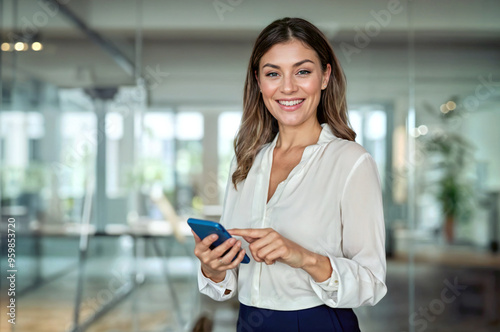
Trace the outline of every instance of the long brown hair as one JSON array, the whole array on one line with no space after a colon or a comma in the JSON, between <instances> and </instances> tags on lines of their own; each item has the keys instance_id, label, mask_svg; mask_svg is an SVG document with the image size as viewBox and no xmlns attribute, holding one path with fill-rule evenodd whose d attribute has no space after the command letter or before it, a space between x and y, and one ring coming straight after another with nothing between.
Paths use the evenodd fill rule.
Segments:
<instances>
[{"instance_id":1,"label":"long brown hair","mask_svg":"<svg viewBox=\"0 0 500 332\"><path fill-rule=\"evenodd\" d=\"M246 178L257 154L264 144L273 141L278 131L278 122L267 109L262 98L255 74L259 72L259 64L262 57L270 48L276 44L288 42L295 39L300 41L315 50L321 62L322 69L327 70L327 64L331 65L331 72L327 87L321 93L321 98L317 110L317 117L320 124L326 122L337 137L352 141L355 141L356 134L350 127L347 115L346 92L346 79L339 62L324 34L315 26L304 19L287 17L273 22L265 28L256 39L248 66L245 84L243 104L244 109L241 124L234 143L235 153L238 167L231 177L235 190L238 184Z\"/></svg>"}]
</instances>

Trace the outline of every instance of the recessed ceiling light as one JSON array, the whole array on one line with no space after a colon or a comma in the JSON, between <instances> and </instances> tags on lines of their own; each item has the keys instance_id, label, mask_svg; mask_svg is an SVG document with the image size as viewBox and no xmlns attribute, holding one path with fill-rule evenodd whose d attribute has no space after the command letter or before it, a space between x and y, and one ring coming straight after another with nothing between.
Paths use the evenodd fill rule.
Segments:
<instances>
[{"instance_id":1,"label":"recessed ceiling light","mask_svg":"<svg viewBox=\"0 0 500 332\"><path fill-rule=\"evenodd\" d=\"M448 101L446 104L446 106L450 111L455 109L456 107L456 103L452 101Z\"/></svg>"},{"instance_id":2,"label":"recessed ceiling light","mask_svg":"<svg viewBox=\"0 0 500 332\"><path fill-rule=\"evenodd\" d=\"M34 42L31 47L32 47L32 50L35 51L41 51L43 49L43 45L39 42Z\"/></svg>"},{"instance_id":3,"label":"recessed ceiling light","mask_svg":"<svg viewBox=\"0 0 500 332\"><path fill-rule=\"evenodd\" d=\"M13 50L11 48L11 44L6 42L5 42L1 44L1 50L5 52Z\"/></svg>"},{"instance_id":4,"label":"recessed ceiling light","mask_svg":"<svg viewBox=\"0 0 500 332\"><path fill-rule=\"evenodd\" d=\"M428 127L425 125L421 125L418 127L418 131L420 135L426 135L428 132Z\"/></svg>"},{"instance_id":5,"label":"recessed ceiling light","mask_svg":"<svg viewBox=\"0 0 500 332\"><path fill-rule=\"evenodd\" d=\"M16 42L14 46L14 49L17 51L23 51L24 49L24 43L22 42Z\"/></svg>"}]
</instances>

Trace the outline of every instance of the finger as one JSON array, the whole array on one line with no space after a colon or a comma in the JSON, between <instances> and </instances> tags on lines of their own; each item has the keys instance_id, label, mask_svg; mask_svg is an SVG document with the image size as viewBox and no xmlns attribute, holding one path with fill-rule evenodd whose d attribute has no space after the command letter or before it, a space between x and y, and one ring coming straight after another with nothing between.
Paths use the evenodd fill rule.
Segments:
<instances>
[{"instance_id":1,"label":"finger","mask_svg":"<svg viewBox=\"0 0 500 332\"><path fill-rule=\"evenodd\" d=\"M227 229L228 233L232 235L237 235L239 234L235 234L239 231L243 229L234 228L232 229Z\"/></svg>"},{"instance_id":2,"label":"finger","mask_svg":"<svg viewBox=\"0 0 500 332\"><path fill-rule=\"evenodd\" d=\"M243 238L246 242L251 243L252 243L260 238L255 238L251 237L243 236Z\"/></svg>"},{"instance_id":3,"label":"finger","mask_svg":"<svg viewBox=\"0 0 500 332\"><path fill-rule=\"evenodd\" d=\"M223 256L222 259L226 264L227 265L231 263L231 262L235 256L237 256L239 251L241 247L241 241L236 241L236 242L228 253Z\"/></svg>"},{"instance_id":4,"label":"finger","mask_svg":"<svg viewBox=\"0 0 500 332\"><path fill-rule=\"evenodd\" d=\"M273 230L269 228L263 229L240 229L234 228L227 231L232 235L235 236L241 236L246 242L251 243L268 234L273 231Z\"/></svg>"},{"instance_id":5,"label":"finger","mask_svg":"<svg viewBox=\"0 0 500 332\"><path fill-rule=\"evenodd\" d=\"M210 248L210 247L217 239L219 237L215 234L210 234L212 235L207 236L201 241L199 245L203 251L204 251Z\"/></svg>"},{"instance_id":6,"label":"finger","mask_svg":"<svg viewBox=\"0 0 500 332\"><path fill-rule=\"evenodd\" d=\"M234 228L227 231L232 235L255 238L260 238L268 234L269 233L269 229L241 229Z\"/></svg>"},{"instance_id":7,"label":"finger","mask_svg":"<svg viewBox=\"0 0 500 332\"><path fill-rule=\"evenodd\" d=\"M212 257L215 259L219 259L222 255L236 243L236 239L234 238L230 238L225 241L214 249L213 249L212 253Z\"/></svg>"},{"instance_id":8,"label":"finger","mask_svg":"<svg viewBox=\"0 0 500 332\"><path fill-rule=\"evenodd\" d=\"M259 257L262 255L258 255L259 251L265 247L269 245L273 245L272 246L273 251L276 245L282 245L281 241L277 241L277 237L275 236L267 236L262 238L261 238L253 242L249 245L249 248L255 256Z\"/></svg>"},{"instance_id":9,"label":"finger","mask_svg":"<svg viewBox=\"0 0 500 332\"><path fill-rule=\"evenodd\" d=\"M227 269L232 269L236 267L241 263L244 258L245 254L245 250L243 249L242 248L237 257L233 262L228 265L227 264Z\"/></svg>"},{"instance_id":10,"label":"finger","mask_svg":"<svg viewBox=\"0 0 500 332\"><path fill-rule=\"evenodd\" d=\"M273 251L266 255L265 260L264 260L267 265L271 265L280 260L283 256L285 252L284 247L282 247Z\"/></svg>"},{"instance_id":11,"label":"finger","mask_svg":"<svg viewBox=\"0 0 500 332\"><path fill-rule=\"evenodd\" d=\"M278 249L282 247L282 244L278 241L274 241L258 249L252 248L256 253L255 257L256 256L260 259L264 261L268 259L269 254L273 253L274 252Z\"/></svg>"}]
</instances>

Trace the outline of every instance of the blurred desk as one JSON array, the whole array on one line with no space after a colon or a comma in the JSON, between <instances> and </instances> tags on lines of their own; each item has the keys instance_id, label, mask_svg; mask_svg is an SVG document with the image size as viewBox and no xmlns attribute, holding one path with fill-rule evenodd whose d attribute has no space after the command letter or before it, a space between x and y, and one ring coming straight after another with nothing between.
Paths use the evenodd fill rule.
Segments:
<instances>
[{"instance_id":1,"label":"blurred desk","mask_svg":"<svg viewBox=\"0 0 500 332\"><path fill-rule=\"evenodd\" d=\"M462 270L466 271L460 278L460 282L479 290L482 298L484 316L492 322L498 322L499 308L499 300L497 294L500 294L500 254L494 254L485 249L481 250L466 246L450 246L427 244L415 244L413 247L414 251L412 261L416 264L424 264L433 265L437 267ZM394 257L394 261L409 263L410 257L408 252L397 252ZM463 308L470 308L470 302L461 299Z\"/></svg>"},{"instance_id":2,"label":"blurred desk","mask_svg":"<svg viewBox=\"0 0 500 332\"><path fill-rule=\"evenodd\" d=\"M427 244L423 245L414 245L414 251L413 255L415 263L427 263L442 266L472 268L488 268L498 270L500 270L500 254L493 254L485 250L477 250L473 248L464 246L449 246ZM408 261L409 253L405 251L400 251L395 253L394 258L395 261Z\"/></svg>"},{"instance_id":3,"label":"blurred desk","mask_svg":"<svg viewBox=\"0 0 500 332\"><path fill-rule=\"evenodd\" d=\"M179 222L176 231L172 228L171 223L164 220L153 220L146 218L139 218L128 225L122 224L108 224L103 231L99 231L92 225L71 224L55 225L32 225L30 235L38 238L47 237L80 237L80 256L78 269L77 295L75 300L74 319L73 327L69 331L83 331L104 314L130 294L136 287L144 282L144 276L138 267L139 261L142 257L138 252L138 241L143 239L145 245L150 244L156 256L162 258L162 271L170 294L179 324L184 328L186 321L182 315L180 303L171 280L167 262L171 255L172 244L177 243L181 245L187 257L194 258L194 254L187 245L185 239L193 236L186 219ZM87 258L87 246L82 246L82 241L87 242L94 237L120 237L129 236L133 238L135 267L131 274L131 281L125 284L116 291L112 299L103 305L90 317L85 317L80 323L80 310L82 303L84 277ZM166 250L162 251L159 241L166 238L176 240L168 242ZM194 297L196 288L194 288L192 301L196 301ZM197 274L193 273L193 279Z\"/></svg>"},{"instance_id":4,"label":"blurred desk","mask_svg":"<svg viewBox=\"0 0 500 332\"><path fill-rule=\"evenodd\" d=\"M97 231L94 225L84 225L77 223L51 224L47 225L40 225L34 222L30 227L30 231L33 235L48 236L81 236L83 233L91 236L118 236L127 235L145 237L143 236L158 237L174 236L174 232L170 223L164 220L156 220L148 218L140 218L136 221L128 224L107 224L104 231ZM188 237L192 237L191 229L185 219L179 225L179 229L182 235Z\"/></svg>"}]
</instances>

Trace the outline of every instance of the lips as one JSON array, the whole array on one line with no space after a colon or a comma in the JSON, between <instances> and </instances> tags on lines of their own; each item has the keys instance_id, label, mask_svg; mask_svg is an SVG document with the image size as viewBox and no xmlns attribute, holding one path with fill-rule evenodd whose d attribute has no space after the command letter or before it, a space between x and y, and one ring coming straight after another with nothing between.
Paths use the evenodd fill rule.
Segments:
<instances>
[{"instance_id":1,"label":"lips","mask_svg":"<svg viewBox=\"0 0 500 332\"><path fill-rule=\"evenodd\" d=\"M287 112L292 112L302 107L303 104L305 99L295 98L297 99L291 99L285 100L287 99L282 99L276 100L277 103L281 109Z\"/></svg>"},{"instance_id":2,"label":"lips","mask_svg":"<svg viewBox=\"0 0 500 332\"><path fill-rule=\"evenodd\" d=\"M277 100L277 101L280 105L287 106L294 106L302 103L305 99L301 99L285 100L281 99L283 100Z\"/></svg>"}]
</instances>

